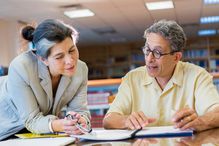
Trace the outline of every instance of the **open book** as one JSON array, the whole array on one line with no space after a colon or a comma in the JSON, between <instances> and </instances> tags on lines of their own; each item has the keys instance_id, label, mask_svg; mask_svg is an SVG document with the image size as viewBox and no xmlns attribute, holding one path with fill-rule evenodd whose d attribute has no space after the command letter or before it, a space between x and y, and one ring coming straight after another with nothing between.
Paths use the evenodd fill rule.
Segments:
<instances>
[{"instance_id":1,"label":"open book","mask_svg":"<svg viewBox=\"0 0 219 146\"><path fill-rule=\"evenodd\" d=\"M84 139L89 140L93 140L98 141L98 140L102 141L121 140L133 138L144 138L151 137L149 138L158 137L182 137L191 136L193 135L193 131L191 130L187 130L181 131L180 129L176 129L172 126L162 126L160 127L147 127L143 129L133 130L107 130L99 129L93 130L90 134L78 135L71 135L72 137Z\"/></svg>"}]
</instances>

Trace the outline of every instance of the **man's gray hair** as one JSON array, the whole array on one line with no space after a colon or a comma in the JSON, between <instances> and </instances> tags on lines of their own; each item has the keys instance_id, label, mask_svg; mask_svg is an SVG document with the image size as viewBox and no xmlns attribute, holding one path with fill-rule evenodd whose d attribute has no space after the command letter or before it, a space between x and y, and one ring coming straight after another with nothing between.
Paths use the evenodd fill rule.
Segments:
<instances>
[{"instance_id":1,"label":"man's gray hair","mask_svg":"<svg viewBox=\"0 0 219 146\"><path fill-rule=\"evenodd\" d=\"M159 34L169 41L172 51L181 51L185 48L186 42L186 36L181 26L179 25L174 21L161 20L157 22L156 22L151 26L145 30L144 37L146 39L147 34L151 33L155 33Z\"/></svg>"}]
</instances>

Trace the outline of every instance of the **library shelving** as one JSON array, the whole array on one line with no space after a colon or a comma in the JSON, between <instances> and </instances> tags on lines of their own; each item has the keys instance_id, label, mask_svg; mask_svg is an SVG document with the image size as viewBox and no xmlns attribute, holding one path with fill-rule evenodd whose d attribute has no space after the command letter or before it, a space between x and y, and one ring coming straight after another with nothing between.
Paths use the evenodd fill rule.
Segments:
<instances>
[{"instance_id":1,"label":"library shelving","mask_svg":"<svg viewBox=\"0 0 219 146\"><path fill-rule=\"evenodd\" d=\"M184 58L182 59L185 61L191 62L204 68L208 71L211 72L218 72L219 70L219 36L209 36L207 37L203 37L195 38L188 40L187 46L183 53Z\"/></svg>"},{"instance_id":2,"label":"library shelving","mask_svg":"<svg viewBox=\"0 0 219 146\"><path fill-rule=\"evenodd\" d=\"M104 79L100 80L89 80L88 83L88 107L90 111L91 115L91 123L92 127L102 127L102 122L105 115L105 114L109 108L110 103L114 100L115 96L118 91L118 88L121 82L121 79Z\"/></svg>"},{"instance_id":3,"label":"library shelving","mask_svg":"<svg viewBox=\"0 0 219 146\"><path fill-rule=\"evenodd\" d=\"M79 53L80 51L80 58L87 63L89 70L89 79L95 79L116 78L120 78L124 76L128 71L139 66L144 65L144 56L142 52L141 47L145 44L142 42L138 42L140 43L117 44L116 44L108 46L102 46L88 47L80 48Z\"/></svg>"}]
</instances>

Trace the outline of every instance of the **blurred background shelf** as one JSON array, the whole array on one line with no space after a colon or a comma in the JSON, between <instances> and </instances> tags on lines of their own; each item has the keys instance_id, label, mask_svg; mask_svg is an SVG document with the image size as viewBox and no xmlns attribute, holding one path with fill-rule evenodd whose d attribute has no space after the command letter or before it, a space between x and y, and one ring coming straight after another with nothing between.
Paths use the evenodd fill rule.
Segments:
<instances>
[{"instance_id":1,"label":"blurred background shelf","mask_svg":"<svg viewBox=\"0 0 219 146\"><path fill-rule=\"evenodd\" d=\"M102 121L106 113L115 97L118 91L118 88L121 82L121 79L103 79L99 80L89 80L88 83L88 109L90 110L91 114L91 123L92 127L97 127L95 128L102 127Z\"/></svg>"}]
</instances>

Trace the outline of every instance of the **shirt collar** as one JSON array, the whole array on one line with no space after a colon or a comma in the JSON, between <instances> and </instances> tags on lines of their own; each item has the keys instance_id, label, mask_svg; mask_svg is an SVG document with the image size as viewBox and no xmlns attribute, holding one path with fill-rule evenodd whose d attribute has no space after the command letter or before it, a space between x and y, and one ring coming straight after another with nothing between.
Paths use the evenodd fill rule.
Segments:
<instances>
[{"instance_id":1,"label":"shirt collar","mask_svg":"<svg viewBox=\"0 0 219 146\"><path fill-rule=\"evenodd\" d=\"M171 79L173 83L179 86L181 86L183 82L183 66L181 61L179 61L176 66L172 77Z\"/></svg>"}]
</instances>

